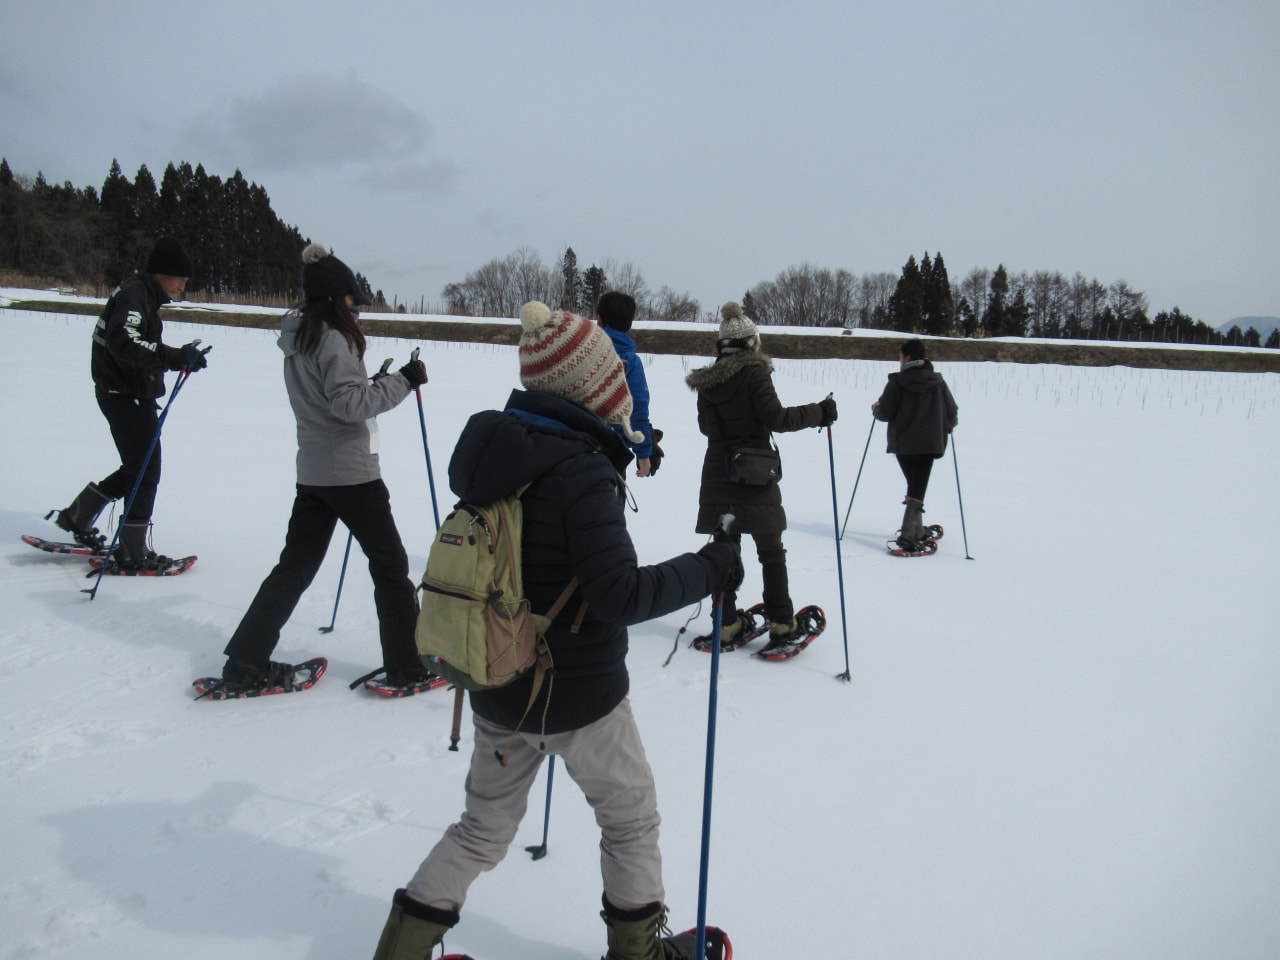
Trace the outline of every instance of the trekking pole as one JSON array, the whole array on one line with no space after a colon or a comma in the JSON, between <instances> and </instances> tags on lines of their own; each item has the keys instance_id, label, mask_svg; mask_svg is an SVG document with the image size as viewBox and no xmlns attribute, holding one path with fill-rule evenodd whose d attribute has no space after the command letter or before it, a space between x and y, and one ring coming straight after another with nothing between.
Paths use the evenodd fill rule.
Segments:
<instances>
[{"instance_id":1,"label":"trekking pole","mask_svg":"<svg viewBox=\"0 0 1280 960\"><path fill-rule=\"evenodd\" d=\"M180 369L165 405L158 418L156 430L151 440L131 491L127 499L114 535L104 556L93 587L80 591L89 594L91 602L95 598L103 576L110 562L123 525L129 514L154 451L158 443L163 426L170 408L182 386L191 375L185 366ZM212 348L211 345L200 352L206 355ZM196 348L201 341L197 339L190 344Z\"/></svg>"},{"instance_id":2,"label":"trekking pole","mask_svg":"<svg viewBox=\"0 0 1280 960\"><path fill-rule=\"evenodd\" d=\"M350 552L354 535L350 531L345 551L330 624L326 627L318 628L321 633L327 634L332 632L336 623L336 617L341 595ZM394 361L394 357L388 357L383 362L377 374L370 379L374 382L388 375L389 368Z\"/></svg>"},{"instance_id":3,"label":"trekking pole","mask_svg":"<svg viewBox=\"0 0 1280 960\"><path fill-rule=\"evenodd\" d=\"M331 633L334 629L336 622L336 613L337 613L352 543L355 535L349 531L349 535L345 550L331 619L331 623L326 627L319 627L319 632L326 634Z\"/></svg>"},{"instance_id":4,"label":"trekking pole","mask_svg":"<svg viewBox=\"0 0 1280 960\"><path fill-rule=\"evenodd\" d=\"M706 940L706 913L712 797L720 648L723 619L723 592L717 592L712 599L713 628L711 638L711 672L710 676L704 790L703 818L701 838L699 882L697 916L696 958L705 958ZM727 512L721 518L716 531L716 535L727 535L734 517Z\"/></svg>"},{"instance_id":5,"label":"trekking pole","mask_svg":"<svg viewBox=\"0 0 1280 960\"><path fill-rule=\"evenodd\" d=\"M958 469L958 463L956 457L956 446L953 434L951 437L951 444L953 456L953 466L955 470L957 493L959 504L965 550L965 559L970 560L976 559L969 555L969 549L967 543L967 532L965 525L963 506Z\"/></svg>"},{"instance_id":6,"label":"trekking pole","mask_svg":"<svg viewBox=\"0 0 1280 960\"><path fill-rule=\"evenodd\" d=\"M526 846L525 850L530 853L535 861L544 858L547 853L547 843L551 806L552 788L556 756L552 755L549 760L543 833L541 845Z\"/></svg>"},{"instance_id":7,"label":"trekking pole","mask_svg":"<svg viewBox=\"0 0 1280 960\"><path fill-rule=\"evenodd\" d=\"M429 449L421 391L419 386L414 387L417 400L420 423L423 441L435 525L438 532L440 524L434 477ZM418 359L420 348L415 347L411 355L411 362Z\"/></svg>"},{"instance_id":8,"label":"trekking pole","mask_svg":"<svg viewBox=\"0 0 1280 960\"><path fill-rule=\"evenodd\" d=\"M833 509L833 519L839 590L840 594L841 616L846 668L844 672L836 675L837 679L851 681L848 645L847 620L842 564L841 530L838 517L838 506L836 490L834 451L831 426L827 425L827 430Z\"/></svg>"},{"instance_id":9,"label":"trekking pole","mask_svg":"<svg viewBox=\"0 0 1280 960\"><path fill-rule=\"evenodd\" d=\"M842 541L847 524L862 472L874 428L876 424L876 419L873 414L871 425L855 482L850 498L844 521L838 528L837 539Z\"/></svg>"}]
</instances>

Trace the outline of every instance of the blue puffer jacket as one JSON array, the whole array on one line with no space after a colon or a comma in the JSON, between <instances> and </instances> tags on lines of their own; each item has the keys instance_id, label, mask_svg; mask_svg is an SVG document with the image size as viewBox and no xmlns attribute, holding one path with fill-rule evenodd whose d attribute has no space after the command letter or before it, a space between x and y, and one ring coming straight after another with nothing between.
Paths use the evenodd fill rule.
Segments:
<instances>
[{"instance_id":1,"label":"blue puffer jacket","mask_svg":"<svg viewBox=\"0 0 1280 960\"><path fill-rule=\"evenodd\" d=\"M555 666L522 728L552 734L581 728L608 714L628 694L629 682L625 661L628 648L627 626L670 613L710 595L718 571L710 560L689 552L659 564L640 566L625 524L625 490L621 474L631 457L608 425L582 407L546 393L515 390L504 411L486 411L473 416L462 431L449 466L450 487L461 498L479 504L492 502L530 483L522 498L524 518L522 557L525 590L535 613L547 612L574 575L582 585L555 620L546 637ZM470 693L473 713L507 729L515 729L525 711L532 686L532 671L506 687ZM578 633L569 630L584 598L589 606Z\"/></svg>"},{"instance_id":2,"label":"blue puffer jacket","mask_svg":"<svg viewBox=\"0 0 1280 960\"><path fill-rule=\"evenodd\" d=\"M608 335L625 367L627 384L633 400L633 412L629 420L633 430L642 434L645 440L630 447L637 459L651 458L653 447L652 429L649 412L650 395L643 366L636 352L636 345L630 334L602 325L602 330ZM622 434L620 425L614 425L613 429L621 438Z\"/></svg>"}]
</instances>

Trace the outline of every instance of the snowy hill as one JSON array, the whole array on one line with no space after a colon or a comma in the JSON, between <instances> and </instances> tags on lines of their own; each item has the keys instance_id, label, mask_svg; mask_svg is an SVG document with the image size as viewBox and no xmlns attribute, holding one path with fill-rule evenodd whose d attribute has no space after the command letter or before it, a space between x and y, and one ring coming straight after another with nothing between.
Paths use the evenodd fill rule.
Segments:
<instances>
[{"instance_id":1,"label":"snowy hill","mask_svg":"<svg viewBox=\"0 0 1280 960\"><path fill-rule=\"evenodd\" d=\"M1243 332L1247 332L1251 327L1257 330L1263 343L1280 324L1280 317L1268 316L1249 316L1247 317L1238 317L1219 326L1219 332L1226 334L1234 327L1238 327Z\"/></svg>"},{"instance_id":2,"label":"snowy hill","mask_svg":"<svg viewBox=\"0 0 1280 960\"><path fill-rule=\"evenodd\" d=\"M780 436L794 599L823 606L831 626L799 659L772 665L740 651L721 661L708 915L732 934L738 957L866 957L918 960L1273 958L1280 940L1280 668L1275 531L1280 528L1280 376L997 364L940 364L961 408L956 450L935 468L925 518L947 528L937 557L903 561L883 550L900 519L903 481L869 415L891 363L778 360L775 380L783 403L813 402L833 390L842 414L832 433L836 502L825 430ZM155 547L201 557L189 574L168 580L108 579L90 602L83 561L42 554L19 542L20 533L53 534L41 516L114 467L116 457L87 375L91 317L0 311L0 450L0 813L6 826L0 869L0 960L345 959L371 956L391 898L460 809L471 740L448 752L451 697L443 692L388 702L346 688L378 659L371 585L358 555L351 559L333 633L328 635L345 539L340 536L281 639L282 658L330 657L330 673L305 694L229 703L194 702L190 680L220 670L222 647L281 548L294 486L294 430L271 332L167 323L170 343L201 337L215 349L175 402L165 428ZM604 951L596 827L578 789L565 775L555 777L547 857L534 863L521 848L541 839L544 780L507 861L476 883L447 948L486 960L598 958ZM664 667L691 609L631 630L632 701L658 783L668 901L677 927L695 922L710 659L684 643L711 622L705 606ZM632 535L646 563L702 545L692 531L703 448L684 374L700 359L645 357L667 458L656 478L633 481ZM441 502L451 447L470 413L501 405L517 381L514 348L422 342L428 436ZM413 399L380 418L383 471L414 571L421 572L433 526L419 423ZM844 603L838 586L833 512L841 519L870 440L843 544ZM368 364L406 359L415 342L373 340ZM749 561L743 599L760 590L759 566Z\"/></svg>"}]
</instances>

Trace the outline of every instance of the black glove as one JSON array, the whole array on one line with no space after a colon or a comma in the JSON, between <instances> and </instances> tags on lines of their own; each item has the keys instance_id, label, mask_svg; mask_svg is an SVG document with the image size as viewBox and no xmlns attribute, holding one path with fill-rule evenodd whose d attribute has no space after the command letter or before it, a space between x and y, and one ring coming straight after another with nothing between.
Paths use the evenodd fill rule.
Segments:
<instances>
[{"instance_id":1,"label":"black glove","mask_svg":"<svg viewBox=\"0 0 1280 960\"><path fill-rule=\"evenodd\" d=\"M819 425L821 427L828 427L838 419L836 402L832 396L828 396L818 403L821 410L822 420Z\"/></svg>"},{"instance_id":2,"label":"black glove","mask_svg":"<svg viewBox=\"0 0 1280 960\"><path fill-rule=\"evenodd\" d=\"M714 540L698 551L699 556L711 561L715 568L712 574L712 593L735 592L743 580L745 571L742 563L739 543L728 537Z\"/></svg>"},{"instance_id":3,"label":"black glove","mask_svg":"<svg viewBox=\"0 0 1280 960\"><path fill-rule=\"evenodd\" d=\"M427 382L428 378L425 364L419 360L412 360L401 368L399 372L409 383L412 388L416 388Z\"/></svg>"},{"instance_id":4,"label":"black glove","mask_svg":"<svg viewBox=\"0 0 1280 960\"><path fill-rule=\"evenodd\" d=\"M202 351L198 345L202 342L198 339L184 345L180 348L182 355L182 367L190 373L203 369L207 366L207 360L205 356L213 347L205 347Z\"/></svg>"},{"instance_id":5,"label":"black glove","mask_svg":"<svg viewBox=\"0 0 1280 960\"><path fill-rule=\"evenodd\" d=\"M393 358L386 358L377 373L370 377L370 382L375 383L389 375L389 367L393 362Z\"/></svg>"},{"instance_id":6,"label":"black glove","mask_svg":"<svg viewBox=\"0 0 1280 960\"><path fill-rule=\"evenodd\" d=\"M663 432L659 429L653 428L652 433L653 443L652 448L652 452L649 458L650 462L650 476L656 474L664 455L664 453L658 443L663 438Z\"/></svg>"}]
</instances>

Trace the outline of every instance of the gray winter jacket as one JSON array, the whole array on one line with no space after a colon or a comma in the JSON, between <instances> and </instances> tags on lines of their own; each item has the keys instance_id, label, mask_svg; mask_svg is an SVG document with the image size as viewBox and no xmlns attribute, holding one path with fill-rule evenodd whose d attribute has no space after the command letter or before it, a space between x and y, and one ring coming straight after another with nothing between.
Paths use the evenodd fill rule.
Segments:
<instances>
[{"instance_id":1,"label":"gray winter jacket","mask_svg":"<svg viewBox=\"0 0 1280 960\"><path fill-rule=\"evenodd\" d=\"M938 459L946 452L948 434L958 425L958 407L941 375L934 371L930 360L889 375L887 384L874 410L875 418L887 422L887 453L903 455L931 455Z\"/></svg>"},{"instance_id":2,"label":"gray winter jacket","mask_svg":"<svg viewBox=\"0 0 1280 960\"><path fill-rule=\"evenodd\" d=\"M284 379L297 424L297 483L310 486L350 486L380 479L375 416L398 405L412 391L409 383L401 374L392 374L371 383L362 359L356 355L340 332L327 328L312 356L298 351L295 338L302 318L295 309L283 316L278 344L285 355Z\"/></svg>"}]
</instances>

